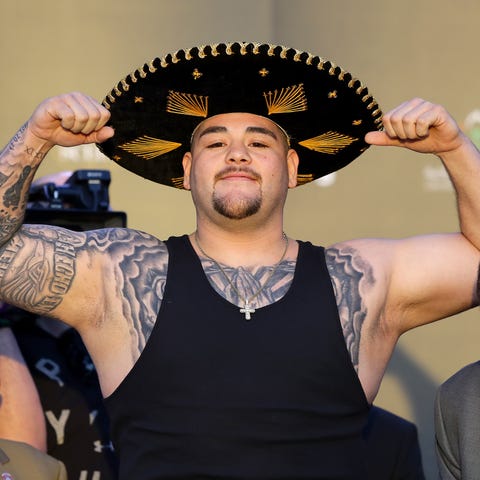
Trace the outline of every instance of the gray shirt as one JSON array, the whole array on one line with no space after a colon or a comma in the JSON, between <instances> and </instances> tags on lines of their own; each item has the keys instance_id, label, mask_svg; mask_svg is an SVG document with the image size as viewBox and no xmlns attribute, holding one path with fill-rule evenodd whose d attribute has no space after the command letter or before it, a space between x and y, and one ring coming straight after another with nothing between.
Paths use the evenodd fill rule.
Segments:
<instances>
[{"instance_id":1,"label":"gray shirt","mask_svg":"<svg viewBox=\"0 0 480 480\"><path fill-rule=\"evenodd\" d=\"M435 424L437 457L439 470L439 478L443 480L459 479L464 480L480 479L480 360L462 368L440 386L437 392L435 404Z\"/></svg>"}]
</instances>

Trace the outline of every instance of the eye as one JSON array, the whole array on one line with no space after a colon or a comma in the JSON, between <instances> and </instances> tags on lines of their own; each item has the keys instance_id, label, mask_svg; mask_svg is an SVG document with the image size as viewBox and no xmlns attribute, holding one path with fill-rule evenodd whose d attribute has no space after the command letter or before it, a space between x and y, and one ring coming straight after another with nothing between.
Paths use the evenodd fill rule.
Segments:
<instances>
[{"instance_id":1,"label":"eye","mask_svg":"<svg viewBox=\"0 0 480 480\"><path fill-rule=\"evenodd\" d=\"M224 146L225 144L224 142L220 141L216 141L207 144L206 147L210 149L216 148L220 148Z\"/></svg>"},{"instance_id":2,"label":"eye","mask_svg":"<svg viewBox=\"0 0 480 480\"><path fill-rule=\"evenodd\" d=\"M256 148L268 148L272 146L272 141L268 138L255 138L257 139L252 139L248 144L249 147Z\"/></svg>"}]
</instances>

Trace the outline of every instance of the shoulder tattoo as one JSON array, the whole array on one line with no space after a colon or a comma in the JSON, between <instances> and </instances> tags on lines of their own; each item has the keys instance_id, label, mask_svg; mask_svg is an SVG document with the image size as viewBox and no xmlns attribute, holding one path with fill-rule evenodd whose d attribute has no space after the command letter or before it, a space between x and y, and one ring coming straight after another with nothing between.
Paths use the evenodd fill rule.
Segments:
<instances>
[{"instance_id":1,"label":"shoulder tattoo","mask_svg":"<svg viewBox=\"0 0 480 480\"><path fill-rule=\"evenodd\" d=\"M139 352L143 349L149 337L154 325L163 299L167 277L168 263L168 249L164 242L146 237L143 243L136 241L134 245L130 240L130 247L116 251L115 256L119 261L117 271L118 279L116 283L121 285L121 292L124 304L129 313L132 323L132 327L136 333Z\"/></svg>"},{"instance_id":2,"label":"shoulder tattoo","mask_svg":"<svg viewBox=\"0 0 480 480\"><path fill-rule=\"evenodd\" d=\"M358 369L360 340L362 331L362 327L367 314L367 309L362 294L370 288L375 282L371 265L352 247L341 247L328 248L325 252L327 265L335 293L342 328L347 348L356 371Z\"/></svg>"}]
</instances>

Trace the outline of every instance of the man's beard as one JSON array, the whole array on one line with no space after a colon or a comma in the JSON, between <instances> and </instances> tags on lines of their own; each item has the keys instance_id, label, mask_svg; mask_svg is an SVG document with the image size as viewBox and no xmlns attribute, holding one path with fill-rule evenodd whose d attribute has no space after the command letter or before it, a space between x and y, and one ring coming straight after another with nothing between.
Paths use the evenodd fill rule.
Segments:
<instances>
[{"instance_id":1,"label":"man's beard","mask_svg":"<svg viewBox=\"0 0 480 480\"><path fill-rule=\"evenodd\" d=\"M216 212L229 219L240 220L256 214L259 210L262 204L262 198L261 193L254 198L237 197L238 194L231 193L221 196L214 190L212 199L213 207ZM224 169L215 176L215 182L230 173L239 172L243 172L247 174L251 177L259 181L262 179L258 174L248 167L239 168L235 166L229 166Z\"/></svg>"},{"instance_id":2,"label":"man's beard","mask_svg":"<svg viewBox=\"0 0 480 480\"><path fill-rule=\"evenodd\" d=\"M216 212L229 219L240 220L251 216L257 213L260 209L262 202L261 195L254 198L233 199L224 197L220 197L214 192L212 200L214 209Z\"/></svg>"}]
</instances>

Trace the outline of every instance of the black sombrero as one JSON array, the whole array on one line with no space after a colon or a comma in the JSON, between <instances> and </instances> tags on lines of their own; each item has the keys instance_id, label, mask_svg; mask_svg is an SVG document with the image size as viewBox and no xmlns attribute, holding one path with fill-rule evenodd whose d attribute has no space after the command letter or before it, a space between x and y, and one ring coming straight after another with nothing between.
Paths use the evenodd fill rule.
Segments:
<instances>
[{"instance_id":1,"label":"black sombrero","mask_svg":"<svg viewBox=\"0 0 480 480\"><path fill-rule=\"evenodd\" d=\"M102 102L111 112L110 124L115 130L115 136L99 146L102 152L123 167L153 181L183 189L182 156L190 147L190 137L196 126L206 118L222 113L243 112L258 114L271 119L289 134L291 147L299 153L300 161L297 184L301 185L344 167L369 147L363 137L368 131L381 129L381 111L375 100L360 81L331 62L319 57L290 48L266 44L240 43L210 45L182 50L145 64L116 85Z\"/></svg>"}]
</instances>

